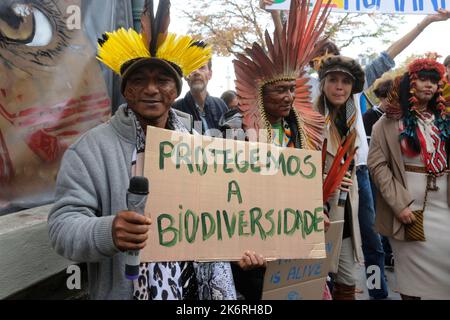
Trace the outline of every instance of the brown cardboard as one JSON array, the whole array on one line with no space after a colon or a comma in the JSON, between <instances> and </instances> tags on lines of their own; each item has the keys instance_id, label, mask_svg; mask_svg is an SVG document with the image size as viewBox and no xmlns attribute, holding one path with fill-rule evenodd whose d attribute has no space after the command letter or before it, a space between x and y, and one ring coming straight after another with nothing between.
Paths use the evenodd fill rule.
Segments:
<instances>
[{"instance_id":1,"label":"brown cardboard","mask_svg":"<svg viewBox=\"0 0 450 320\"><path fill-rule=\"evenodd\" d=\"M279 289L267 291L263 293L262 300L322 300L323 295L326 282L326 277L313 280L296 284L291 286L284 287Z\"/></svg>"},{"instance_id":2,"label":"brown cardboard","mask_svg":"<svg viewBox=\"0 0 450 320\"><path fill-rule=\"evenodd\" d=\"M270 259L325 258L322 203L322 174L320 166L320 152L290 148L279 148L268 144L237 141L186 134L148 127L144 172L150 182L150 192L145 213L151 217L153 222L149 235L148 245L141 253L141 261L222 260L239 260L246 250L252 250ZM252 168L264 167L265 159L258 161L244 173L238 172L235 162L224 164L220 155L214 165L211 150L231 150L226 156L231 159L237 159L240 167L244 166L243 159L257 158L257 148L261 158L269 149L277 160L282 153L287 164L289 160L291 170L286 170L284 176L282 167L277 171L253 173ZM194 162L195 151L202 148L206 149L205 158L207 171L202 175L195 169L203 167L203 163ZM203 239L202 214L206 233L210 232L211 221L204 212L209 212L216 225L221 225L221 241L218 226L210 238ZM198 231L194 242L189 243L186 236L192 237L193 215L199 218ZM185 157L178 170L172 160L176 160L176 151L171 153L172 146L183 156L191 152L192 157ZM260 207L263 213L257 223L251 223L250 208ZM232 214L236 216L235 232L231 237L227 231L225 218L229 217L228 225L232 226ZM172 230L164 232L170 226L179 230L181 217L181 228L185 230L185 218L188 217L189 232L176 233ZM239 187L241 197L233 193L228 200L230 185L234 191ZM284 208L295 209L286 213L287 228L284 228ZM271 230L275 233L262 239L262 235ZM158 218L161 225L161 244L158 229ZM193 173L189 171L188 161L192 161ZM297 169L297 160L300 165L301 174ZM274 208L272 216L266 212ZM166 244L176 238L172 246ZM316 212L316 223L311 223ZM253 211L253 217L258 217L257 211ZM227 173L223 170L235 170L231 173ZM294 230L292 234L284 234L290 230ZM188 209L195 213L186 214ZM280 209L282 219L278 219ZM219 210L219 220L215 211ZM169 158L159 156L167 154ZM227 215L222 212L226 209Z\"/></svg>"},{"instance_id":3,"label":"brown cardboard","mask_svg":"<svg viewBox=\"0 0 450 320\"><path fill-rule=\"evenodd\" d=\"M280 290L285 287L289 287L301 283L308 282L320 278L326 277L330 271L331 265L334 260L338 259L342 240L343 221L335 221L330 224L329 230L325 233L327 257L320 259L310 259L282 260L272 261L268 262L264 282L264 291Z\"/></svg>"}]
</instances>

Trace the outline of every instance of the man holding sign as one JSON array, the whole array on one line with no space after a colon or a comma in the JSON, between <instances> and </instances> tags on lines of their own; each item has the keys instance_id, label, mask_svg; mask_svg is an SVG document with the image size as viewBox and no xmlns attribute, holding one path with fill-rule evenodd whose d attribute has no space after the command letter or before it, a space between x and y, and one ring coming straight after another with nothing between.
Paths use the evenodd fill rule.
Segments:
<instances>
[{"instance_id":1,"label":"man holding sign","mask_svg":"<svg viewBox=\"0 0 450 320\"><path fill-rule=\"evenodd\" d=\"M235 299L235 291L229 263L204 263L182 262L152 263L140 264L139 279L132 281L125 279L125 251L143 249L147 244L148 232L152 223L149 218L127 210L126 193L131 176L142 176L147 125L182 132L188 132L176 114L170 107L181 92L182 77L206 64L211 56L211 48L199 45L191 37L167 34L170 2L161 0L155 17L153 17L153 1L146 1L142 22L143 33L121 29L112 33L107 33L99 41L99 59L122 77L121 91L128 104L121 106L111 121L90 131L69 148L64 157L57 183L56 202L48 219L50 240L57 252L70 260L88 263L90 298L95 299L179 300L184 299Z\"/></svg>"}]
</instances>

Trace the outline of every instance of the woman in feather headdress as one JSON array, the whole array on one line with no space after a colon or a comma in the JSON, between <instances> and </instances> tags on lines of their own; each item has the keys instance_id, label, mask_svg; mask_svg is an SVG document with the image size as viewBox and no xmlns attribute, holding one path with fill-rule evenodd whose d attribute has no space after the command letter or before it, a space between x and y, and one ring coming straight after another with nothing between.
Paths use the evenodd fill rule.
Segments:
<instances>
[{"instance_id":1,"label":"woman in feather headdress","mask_svg":"<svg viewBox=\"0 0 450 320\"><path fill-rule=\"evenodd\" d=\"M354 60L347 57L331 55L323 59L319 72L320 86L320 95L316 102L316 108L325 118L325 136L328 142L327 147L327 163L331 162L339 153L339 147L345 140L353 146L349 149L354 151L356 131L356 109L353 95L363 90L365 74L360 65ZM333 290L333 298L337 300L355 300L356 270L356 261L364 262L361 245L361 240L358 217L358 190L355 172L353 169L343 178L340 195L348 194L347 198L339 198L336 193L329 199L330 213L330 220L344 220L344 225L341 251L338 263L333 266L332 270L335 274ZM332 166L325 165L325 171L330 175ZM350 152L345 156L349 159L354 156L354 152Z\"/></svg>"},{"instance_id":2,"label":"woman in feather headdress","mask_svg":"<svg viewBox=\"0 0 450 320\"><path fill-rule=\"evenodd\" d=\"M408 72L396 78L389 96L385 114L375 125L373 129L368 161L369 170L377 187L377 213L375 226L378 231L389 238L394 255L398 289L404 299L430 298L435 299L450 299L450 232L450 179L449 170L450 118L445 109L442 93L445 67L432 58L414 60L408 67Z\"/></svg>"}]
</instances>

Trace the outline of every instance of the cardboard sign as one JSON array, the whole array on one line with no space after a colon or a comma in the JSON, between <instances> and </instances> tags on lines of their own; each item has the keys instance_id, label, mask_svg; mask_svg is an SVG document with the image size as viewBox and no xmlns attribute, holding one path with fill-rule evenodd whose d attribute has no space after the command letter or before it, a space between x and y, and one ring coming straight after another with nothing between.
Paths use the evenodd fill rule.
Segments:
<instances>
[{"instance_id":1,"label":"cardboard sign","mask_svg":"<svg viewBox=\"0 0 450 320\"><path fill-rule=\"evenodd\" d=\"M329 230L325 233L326 243L326 249L327 257L323 259L280 260L268 262L264 280L263 299L288 299L292 300L295 297L306 299L322 299L324 281L317 281L320 279L326 279L327 274L331 271L331 266L338 260L342 241L343 221L336 221L331 223Z\"/></svg>"},{"instance_id":2,"label":"cardboard sign","mask_svg":"<svg viewBox=\"0 0 450 320\"><path fill-rule=\"evenodd\" d=\"M450 9L450 0L331 0L332 11L338 12L355 13L373 13L396 14L432 14L438 11L438 9ZM290 0L276 0L273 5L265 7L270 10L289 10L290 6ZM312 7L316 0L311 0L310 5ZM325 6L327 1L323 1Z\"/></svg>"},{"instance_id":3,"label":"cardboard sign","mask_svg":"<svg viewBox=\"0 0 450 320\"><path fill-rule=\"evenodd\" d=\"M322 300L323 295L326 282L326 277L317 279L282 288L265 292L263 294L262 300Z\"/></svg>"},{"instance_id":4,"label":"cardboard sign","mask_svg":"<svg viewBox=\"0 0 450 320\"><path fill-rule=\"evenodd\" d=\"M144 172L150 183L150 192L146 209L153 222L149 235L148 245L141 253L141 261L182 261L186 260L209 261L221 260L225 261L239 260L246 250L252 250L269 259L307 259L322 258L326 257L323 225L321 152L288 148L280 148L269 144L238 141L188 134L148 127Z\"/></svg>"}]
</instances>

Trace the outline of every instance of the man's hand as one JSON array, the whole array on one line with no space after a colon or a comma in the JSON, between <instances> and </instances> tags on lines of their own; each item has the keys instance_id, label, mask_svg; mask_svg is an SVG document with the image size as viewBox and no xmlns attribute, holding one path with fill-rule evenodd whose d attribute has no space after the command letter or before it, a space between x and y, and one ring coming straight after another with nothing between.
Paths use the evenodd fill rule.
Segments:
<instances>
[{"instance_id":1,"label":"man's hand","mask_svg":"<svg viewBox=\"0 0 450 320\"><path fill-rule=\"evenodd\" d=\"M398 220L404 224L411 224L417 220L409 207L407 207L401 212L397 218L398 218Z\"/></svg>"},{"instance_id":2,"label":"man's hand","mask_svg":"<svg viewBox=\"0 0 450 320\"><path fill-rule=\"evenodd\" d=\"M438 13L431 15L426 16L424 19L427 24L430 24L434 22L445 21L449 19L450 19L450 10L440 9L439 8Z\"/></svg>"},{"instance_id":3,"label":"man's hand","mask_svg":"<svg viewBox=\"0 0 450 320\"><path fill-rule=\"evenodd\" d=\"M266 6L272 5L274 1L275 0L261 0L259 1L260 7L260 8L265 9L266 9Z\"/></svg>"},{"instance_id":4,"label":"man's hand","mask_svg":"<svg viewBox=\"0 0 450 320\"><path fill-rule=\"evenodd\" d=\"M146 245L146 241L148 238L147 234L150 228L151 223L151 219L134 212L126 211L120 211L115 217L113 221L112 230L113 240L115 245L120 251L135 250L142 250Z\"/></svg>"},{"instance_id":5,"label":"man's hand","mask_svg":"<svg viewBox=\"0 0 450 320\"><path fill-rule=\"evenodd\" d=\"M238 263L239 267L245 271L254 269L262 267L266 267L266 262L262 255L258 255L254 252L246 251L241 259Z\"/></svg>"}]
</instances>

